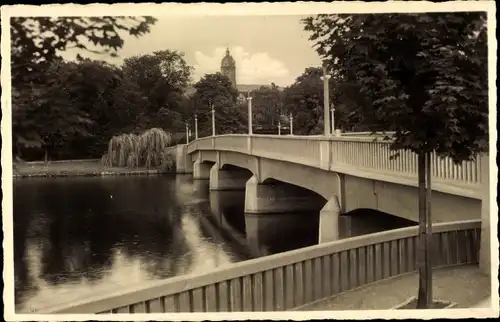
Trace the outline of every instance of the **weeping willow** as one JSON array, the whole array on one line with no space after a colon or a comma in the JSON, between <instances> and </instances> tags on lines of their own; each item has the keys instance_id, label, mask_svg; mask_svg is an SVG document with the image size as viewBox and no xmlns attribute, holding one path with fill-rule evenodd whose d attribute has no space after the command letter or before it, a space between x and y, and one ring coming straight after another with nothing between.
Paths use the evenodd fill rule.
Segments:
<instances>
[{"instance_id":1,"label":"weeping willow","mask_svg":"<svg viewBox=\"0 0 500 322\"><path fill-rule=\"evenodd\" d=\"M144 168L163 168L168 170L172 167L175 160L171 155L165 152L166 147L170 145L172 139L170 134L158 128L152 128L138 135L134 134L123 134L112 137L108 145L108 151L103 156L101 160L102 164L111 167Z\"/></svg>"}]
</instances>

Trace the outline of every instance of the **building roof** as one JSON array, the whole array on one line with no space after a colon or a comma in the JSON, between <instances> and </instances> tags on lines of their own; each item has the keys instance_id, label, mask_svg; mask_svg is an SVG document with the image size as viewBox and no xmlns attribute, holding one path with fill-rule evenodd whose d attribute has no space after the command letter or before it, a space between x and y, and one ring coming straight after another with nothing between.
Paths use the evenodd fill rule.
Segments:
<instances>
[{"instance_id":1,"label":"building roof","mask_svg":"<svg viewBox=\"0 0 500 322\"><path fill-rule=\"evenodd\" d=\"M231 55L229 51L229 49L226 50L226 55L222 58L221 63L222 66L226 65L230 66L234 66L235 65L235 61L233 57Z\"/></svg>"},{"instance_id":2,"label":"building roof","mask_svg":"<svg viewBox=\"0 0 500 322\"><path fill-rule=\"evenodd\" d=\"M256 84L237 84L237 89L239 93L246 93L249 91L253 91L257 90L262 86L266 87L270 87L270 85ZM190 96L194 94L195 90L194 86L191 85L186 88L185 93L186 96ZM278 87L279 91L283 91L285 89L282 87Z\"/></svg>"},{"instance_id":3,"label":"building roof","mask_svg":"<svg viewBox=\"0 0 500 322\"><path fill-rule=\"evenodd\" d=\"M270 85L256 84L237 84L237 88L238 92L243 92L254 91L260 89L260 87L271 87ZM282 91L285 89L282 87L278 87L278 90Z\"/></svg>"}]
</instances>

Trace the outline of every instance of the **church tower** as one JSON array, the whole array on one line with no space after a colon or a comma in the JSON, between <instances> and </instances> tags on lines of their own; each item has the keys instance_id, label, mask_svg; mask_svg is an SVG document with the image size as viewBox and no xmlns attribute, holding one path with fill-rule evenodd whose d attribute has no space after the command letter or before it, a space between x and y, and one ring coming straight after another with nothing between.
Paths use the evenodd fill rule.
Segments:
<instances>
[{"instance_id":1,"label":"church tower","mask_svg":"<svg viewBox=\"0 0 500 322\"><path fill-rule=\"evenodd\" d=\"M228 77L232 84L235 89L236 87L236 68L235 61L231 55L228 48L227 50L226 48L226 54L223 58L221 62L221 74L225 75Z\"/></svg>"}]
</instances>

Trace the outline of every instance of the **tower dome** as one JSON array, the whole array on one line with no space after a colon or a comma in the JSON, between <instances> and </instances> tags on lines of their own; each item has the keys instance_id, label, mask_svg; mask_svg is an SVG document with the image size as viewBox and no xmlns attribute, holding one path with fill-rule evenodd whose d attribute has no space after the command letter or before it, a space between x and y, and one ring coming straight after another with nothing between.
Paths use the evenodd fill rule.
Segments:
<instances>
[{"instance_id":1,"label":"tower dome","mask_svg":"<svg viewBox=\"0 0 500 322\"><path fill-rule=\"evenodd\" d=\"M229 79L234 87L236 88L236 68L235 61L231 55L229 49L226 49L226 55L222 58L221 63L221 73L229 78Z\"/></svg>"},{"instance_id":2,"label":"tower dome","mask_svg":"<svg viewBox=\"0 0 500 322\"><path fill-rule=\"evenodd\" d=\"M235 66L235 61L231 55L229 49L226 49L226 54L223 58L221 62L221 66L224 67L232 67L234 64Z\"/></svg>"}]
</instances>

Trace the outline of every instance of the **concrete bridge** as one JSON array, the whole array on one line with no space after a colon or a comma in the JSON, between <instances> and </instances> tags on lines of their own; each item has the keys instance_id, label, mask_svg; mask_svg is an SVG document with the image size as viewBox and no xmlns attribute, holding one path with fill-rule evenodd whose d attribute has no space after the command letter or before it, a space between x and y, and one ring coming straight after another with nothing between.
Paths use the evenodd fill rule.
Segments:
<instances>
[{"instance_id":1,"label":"concrete bridge","mask_svg":"<svg viewBox=\"0 0 500 322\"><path fill-rule=\"evenodd\" d=\"M389 142L370 136L311 137L307 136L224 135L198 139L189 144L175 147L178 173L193 173L194 179L210 179L210 190L224 190L245 189L245 213L255 215L262 214L320 210L319 243L338 239L339 214L350 212L357 209L372 209L417 222L418 218L417 156L409 151L401 151L398 158L390 160ZM489 209L488 155L482 155L475 160L456 165L449 159L432 156L433 223L480 219L485 216ZM260 226L273 226L265 216L247 216L247 230L261 230Z\"/></svg>"},{"instance_id":2,"label":"concrete bridge","mask_svg":"<svg viewBox=\"0 0 500 322\"><path fill-rule=\"evenodd\" d=\"M169 149L176 157L177 173L192 173L196 179L209 179L212 191L245 189L245 209L250 213L246 222L247 235L262 226L277 233L283 226L272 227L271 212L293 212L299 209L320 209L320 244L242 262L201 274L183 276L134 286L127 290L106 296L89 298L44 309L36 313L122 313L274 311L291 310L378 281L417 271L418 227L408 227L327 242L338 237L335 232L340 212L346 212L360 208L374 208L397 216L417 220L416 157L403 151L401 159L389 160L388 143L350 136L331 138L227 135L198 139L188 145L180 145ZM478 157L478 161L454 165L449 160L433 158L433 215L436 222L433 228L432 264L434 268L465 265L479 265L485 273L490 273L489 190L489 172L488 155Z\"/></svg>"}]
</instances>

